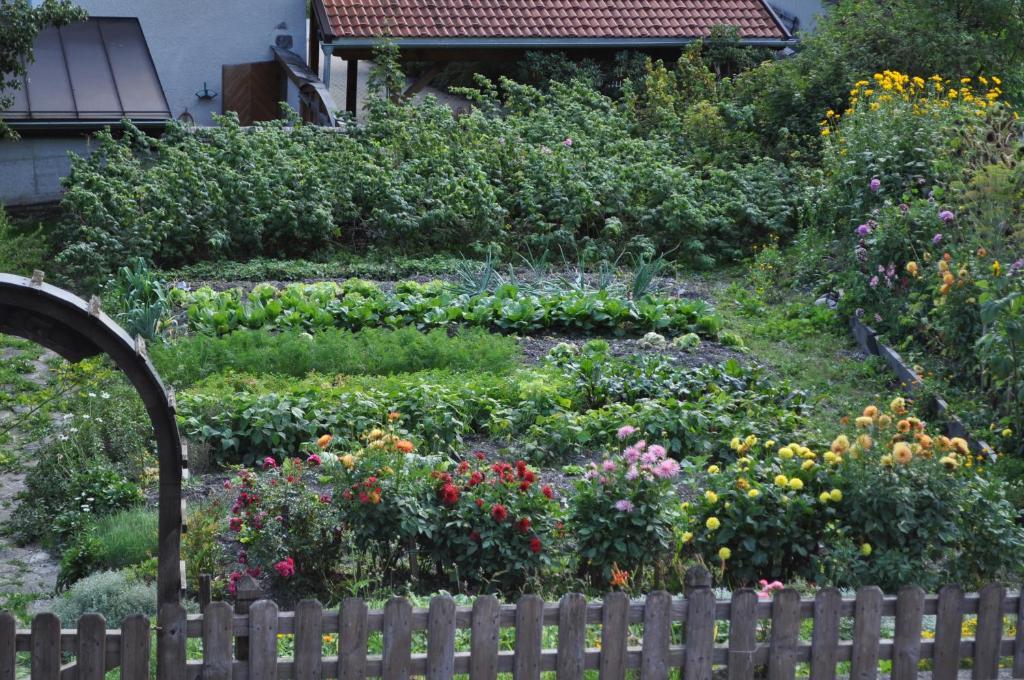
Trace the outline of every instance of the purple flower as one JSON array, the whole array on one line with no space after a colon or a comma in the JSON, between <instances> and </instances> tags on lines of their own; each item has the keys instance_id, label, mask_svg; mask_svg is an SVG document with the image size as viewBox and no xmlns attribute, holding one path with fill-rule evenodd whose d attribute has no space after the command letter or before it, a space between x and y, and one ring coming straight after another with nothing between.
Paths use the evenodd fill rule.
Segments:
<instances>
[{"instance_id":1,"label":"purple flower","mask_svg":"<svg viewBox=\"0 0 1024 680\"><path fill-rule=\"evenodd\" d=\"M878 313L874 313L874 319L876 323L881 323L883 319Z\"/></svg>"},{"instance_id":2,"label":"purple flower","mask_svg":"<svg viewBox=\"0 0 1024 680\"><path fill-rule=\"evenodd\" d=\"M658 459L664 458L666 454L666 450L663 446L659 445L651 445L648 450L648 452L654 455Z\"/></svg>"},{"instance_id":3,"label":"purple flower","mask_svg":"<svg viewBox=\"0 0 1024 680\"><path fill-rule=\"evenodd\" d=\"M939 213L939 217L943 222L948 223L952 222L956 218L953 212L949 210L944 210Z\"/></svg>"},{"instance_id":4,"label":"purple flower","mask_svg":"<svg viewBox=\"0 0 1024 680\"><path fill-rule=\"evenodd\" d=\"M623 452L623 456L627 463L634 464L640 458L640 454L639 450L634 447L627 447Z\"/></svg>"},{"instance_id":5,"label":"purple flower","mask_svg":"<svg viewBox=\"0 0 1024 680\"><path fill-rule=\"evenodd\" d=\"M619 440L624 440L637 431L636 428L630 425L624 425L618 429L617 434Z\"/></svg>"},{"instance_id":6,"label":"purple flower","mask_svg":"<svg viewBox=\"0 0 1024 680\"><path fill-rule=\"evenodd\" d=\"M881 181L876 177L871 179L869 186L872 192L878 192L881 187Z\"/></svg>"},{"instance_id":7,"label":"purple flower","mask_svg":"<svg viewBox=\"0 0 1024 680\"><path fill-rule=\"evenodd\" d=\"M611 460L604 460L602 466L605 472L610 472L616 470L616 463Z\"/></svg>"},{"instance_id":8,"label":"purple flower","mask_svg":"<svg viewBox=\"0 0 1024 680\"><path fill-rule=\"evenodd\" d=\"M871 288L875 288L878 286L879 282L879 277L876 275L871 277L869 284Z\"/></svg>"},{"instance_id":9,"label":"purple flower","mask_svg":"<svg viewBox=\"0 0 1024 680\"><path fill-rule=\"evenodd\" d=\"M937 245L938 244L942 241L943 236L941 233L937 233L933 236L932 241L932 243Z\"/></svg>"},{"instance_id":10,"label":"purple flower","mask_svg":"<svg viewBox=\"0 0 1024 680\"><path fill-rule=\"evenodd\" d=\"M542 153L547 154L551 154L551 149L545 145L541 145L540 149Z\"/></svg>"},{"instance_id":11,"label":"purple flower","mask_svg":"<svg viewBox=\"0 0 1024 680\"><path fill-rule=\"evenodd\" d=\"M573 141L571 137L567 137L562 143L562 145L566 147L570 147L573 145Z\"/></svg>"},{"instance_id":12,"label":"purple flower","mask_svg":"<svg viewBox=\"0 0 1024 680\"><path fill-rule=\"evenodd\" d=\"M900 211L905 214L905 213L909 212L910 207L909 206L909 205L905 203L901 203L899 206Z\"/></svg>"},{"instance_id":13,"label":"purple flower","mask_svg":"<svg viewBox=\"0 0 1024 680\"><path fill-rule=\"evenodd\" d=\"M653 473L660 478L669 478L674 477L678 474L680 467L678 462L671 458L667 458L662 460L653 470Z\"/></svg>"},{"instance_id":14,"label":"purple flower","mask_svg":"<svg viewBox=\"0 0 1024 680\"><path fill-rule=\"evenodd\" d=\"M866 223L858 226L856 232L859 236L864 237L871 233L871 227Z\"/></svg>"},{"instance_id":15,"label":"purple flower","mask_svg":"<svg viewBox=\"0 0 1024 680\"><path fill-rule=\"evenodd\" d=\"M626 513L631 513L634 509L634 504L630 500L626 499L622 499L615 502L614 506L618 511Z\"/></svg>"},{"instance_id":16,"label":"purple flower","mask_svg":"<svg viewBox=\"0 0 1024 680\"><path fill-rule=\"evenodd\" d=\"M639 475L639 470L635 465L631 465L628 469L625 475L625 478L630 481L635 480Z\"/></svg>"}]
</instances>

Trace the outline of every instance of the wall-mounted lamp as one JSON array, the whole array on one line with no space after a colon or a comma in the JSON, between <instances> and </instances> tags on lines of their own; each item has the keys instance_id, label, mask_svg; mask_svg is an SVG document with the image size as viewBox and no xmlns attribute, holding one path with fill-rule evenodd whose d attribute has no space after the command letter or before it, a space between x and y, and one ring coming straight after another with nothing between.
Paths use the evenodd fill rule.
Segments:
<instances>
[{"instance_id":1,"label":"wall-mounted lamp","mask_svg":"<svg viewBox=\"0 0 1024 680\"><path fill-rule=\"evenodd\" d=\"M204 81L204 86L202 90L195 93L197 97L202 100L211 100L217 96L217 93L209 89L206 81Z\"/></svg>"}]
</instances>

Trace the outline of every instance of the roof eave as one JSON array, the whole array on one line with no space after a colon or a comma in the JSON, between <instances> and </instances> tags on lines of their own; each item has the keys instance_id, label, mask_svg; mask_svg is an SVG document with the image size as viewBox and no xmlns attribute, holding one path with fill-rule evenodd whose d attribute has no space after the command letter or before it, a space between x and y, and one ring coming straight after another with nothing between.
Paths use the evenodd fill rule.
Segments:
<instances>
[{"instance_id":1,"label":"roof eave","mask_svg":"<svg viewBox=\"0 0 1024 680\"><path fill-rule=\"evenodd\" d=\"M627 38L603 37L566 38L486 38L464 37L426 38L353 37L325 36L322 45L329 48L373 48L383 40L388 39L400 48L418 49L430 48L471 49L601 49L647 49L683 47L697 40L706 39L701 37ZM740 38L739 44L754 47L792 47L798 40L790 36L780 24L780 29L786 37L754 37Z\"/></svg>"}]
</instances>

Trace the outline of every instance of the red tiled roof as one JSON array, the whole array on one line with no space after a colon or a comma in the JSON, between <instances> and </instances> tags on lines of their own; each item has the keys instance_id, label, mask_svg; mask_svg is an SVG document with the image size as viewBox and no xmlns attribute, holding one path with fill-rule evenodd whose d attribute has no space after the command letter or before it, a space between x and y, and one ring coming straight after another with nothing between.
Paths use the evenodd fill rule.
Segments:
<instances>
[{"instance_id":1,"label":"red tiled roof","mask_svg":"<svg viewBox=\"0 0 1024 680\"><path fill-rule=\"evenodd\" d=\"M337 38L374 38L386 35L396 38L634 38L694 38L708 35L714 25L730 25L738 28L742 38L788 38L763 0L316 0L330 24L322 29Z\"/></svg>"}]
</instances>

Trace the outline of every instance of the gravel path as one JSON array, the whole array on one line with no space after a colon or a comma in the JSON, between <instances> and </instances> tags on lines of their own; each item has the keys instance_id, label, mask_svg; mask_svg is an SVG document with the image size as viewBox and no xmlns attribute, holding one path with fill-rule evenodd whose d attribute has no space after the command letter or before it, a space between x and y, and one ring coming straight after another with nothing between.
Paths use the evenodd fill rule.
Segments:
<instances>
[{"instance_id":1,"label":"gravel path","mask_svg":"<svg viewBox=\"0 0 1024 680\"><path fill-rule=\"evenodd\" d=\"M47 551L36 545L18 546L6 533L7 525L16 510L16 497L25 487L25 472L0 470L0 602L6 593L17 593L47 596L54 592L59 569L59 561ZM33 361L34 372L26 377L40 384L45 384L49 371L48 362L57 356L48 351ZM38 443L20 442L16 434L12 448L19 454L21 467L31 467L35 461L32 453L38 447ZM10 411L0 412L0 424L16 415ZM2 358L9 359L17 354L19 350L5 349Z\"/></svg>"}]
</instances>

